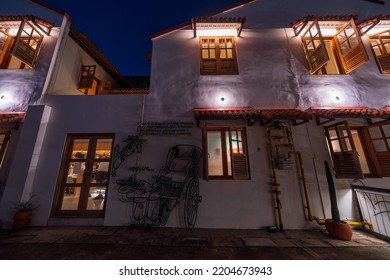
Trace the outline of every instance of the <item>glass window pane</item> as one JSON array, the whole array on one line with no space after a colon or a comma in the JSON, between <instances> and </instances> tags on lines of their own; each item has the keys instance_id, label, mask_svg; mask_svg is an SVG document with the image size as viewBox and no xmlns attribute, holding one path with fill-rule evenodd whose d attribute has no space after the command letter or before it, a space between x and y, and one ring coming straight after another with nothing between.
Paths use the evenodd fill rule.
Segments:
<instances>
[{"instance_id":1,"label":"glass window pane","mask_svg":"<svg viewBox=\"0 0 390 280\"><path fill-rule=\"evenodd\" d=\"M380 51L379 47L375 46L377 47L373 47L373 50L376 56L380 56L381 55L381 51Z\"/></svg>"},{"instance_id":2,"label":"glass window pane","mask_svg":"<svg viewBox=\"0 0 390 280\"><path fill-rule=\"evenodd\" d=\"M387 151L386 145L384 141L382 139L380 140L374 140L373 142L375 150L375 151L380 152Z\"/></svg>"},{"instance_id":3,"label":"glass window pane","mask_svg":"<svg viewBox=\"0 0 390 280\"><path fill-rule=\"evenodd\" d=\"M220 49L221 48L226 48L225 41L224 39L220 39L219 42Z\"/></svg>"},{"instance_id":4,"label":"glass window pane","mask_svg":"<svg viewBox=\"0 0 390 280\"><path fill-rule=\"evenodd\" d=\"M355 36L354 35L355 33L353 28L350 24L349 26L345 28L345 33L347 37Z\"/></svg>"},{"instance_id":5,"label":"glass window pane","mask_svg":"<svg viewBox=\"0 0 390 280\"><path fill-rule=\"evenodd\" d=\"M208 40L206 39L202 39L202 48L208 48Z\"/></svg>"},{"instance_id":6,"label":"glass window pane","mask_svg":"<svg viewBox=\"0 0 390 280\"><path fill-rule=\"evenodd\" d=\"M85 168L85 162L70 162L69 167L68 165L68 170L66 183L81 183L83 179L83 176Z\"/></svg>"},{"instance_id":7,"label":"glass window pane","mask_svg":"<svg viewBox=\"0 0 390 280\"><path fill-rule=\"evenodd\" d=\"M232 39L227 39L226 42L227 46L226 44L227 48L232 48L233 46Z\"/></svg>"},{"instance_id":8,"label":"glass window pane","mask_svg":"<svg viewBox=\"0 0 390 280\"><path fill-rule=\"evenodd\" d=\"M349 38L350 47L353 48L357 46L358 44L358 39L356 35L354 35Z\"/></svg>"},{"instance_id":9,"label":"glass window pane","mask_svg":"<svg viewBox=\"0 0 390 280\"><path fill-rule=\"evenodd\" d=\"M240 141L242 141L242 132L241 131L237 131L238 139Z\"/></svg>"},{"instance_id":10,"label":"glass window pane","mask_svg":"<svg viewBox=\"0 0 390 280\"><path fill-rule=\"evenodd\" d=\"M79 208L78 207L80 196L81 187L65 187L63 197L61 208L61 210L76 210Z\"/></svg>"},{"instance_id":11,"label":"glass window pane","mask_svg":"<svg viewBox=\"0 0 390 280\"><path fill-rule=\"evenodd\" d=\"M383 125L382 127L385 137L390 137L390 124L388 125Z\"/></svg>"},{"instance_id":12,"label":"glass window pane","mask_svg":"<svg viewBox=\"0 0 390 280\"><path fill-rule=\"evenodd\" d=\"M337 39L340 44L342 44L346 41L346 37L344 32L340 32L337 36Z\"/></svg>"},{"instance_id":13,"label":"glass window pane","mask_svg":"<svg viewBox=\"0 0 390 280\"><path fill-rule=\"evenodd\" d=\"M84 159L87 157L87 153L89 144L89 140L87 139L75 139L73 143L72 154L72 159Z\"/></svg>"},{"instance_id":14,"label":"glass window pane","mask_svg":"<svg viewBox=\"0 0 390 280\"><path fill-rule=\"evenodd\" d=\"M237 132L238 131L235 130L231 131L231 139L234 140L232 141L237 140Z\"/></svg>"},{"instance_id":15,"label":"glass window pane","mask_svg":"<svg viewBox=\"0 0 390 280\"><path fill-rule=\"evenodd\" d=\"M372 139L382 138L382 133L381 135L380 127L370 127L369 129L369 133Z\"/></svg>"},{"instance_id":16,"label":"glass window pane","mask_svg":"<svg viewBox=\"0 0 390 280\"><path fill-rule=\"evenodd\" d=\"M334 152L340 152L342 151L338 140L333 140L332 142L331 140L331 145L332 147Z\"/></svg>"},{"instance_id":17,"label":"glass window pane","mask_svg":"<svg viewBox=\"0 0 390 280\"><path fill-rule=\"evenodd\" d=\"M110 158L111 154L112 143L112 139L98 139L97 142L96 147L95 158L103 158L105 159Z\"/></svg>"},{"instance_id":18,"label":"glass window pane","mask_svg":"<svg viewBox=\"0 0 390 280\"><path fill-rule=\"evenodd\" d=\"M215 59L216 57L215 49L210 49L210 53L209 51L210 55L209 59L210 58L211 59Z\"/></svg>"},{"instance_id":19,"label":"glass window pane","mask_svg":"<svg viewBox=\"0 0 390 280\"><path fill-rule=\"evenodd\" d=\"M94 166L94 168L91 179L91 183L107 183L109 179L109 162L104 162L106 161L102 162L94 162L93 168Z\"/></svg>"},{"instance_id":20,"label":"glass window pane","mask_svg":"<svg viewBox=\"0 0 390 280\"><path fill-rule=\"evenodd\" d=\"M222 132L216 131L208 131L207 134L207 138L208 160L208 174L211 176L222 176L223 174L222 148L221 133Z\"/></svg>"},{"instance_id":21,"label":"glass window pane","mask_svg":"<svg viewBox=\"0 0 390 280\"><path fill-rule=\"evenodd\" d=\"M228 49L227 52L227 58L228 58L232 59L233 57L233 53L232 49Z\"/></svg>"},{"instance_id":22,"label":"glass window pane","mask_svg":"<svg viewBox=\"0 0 390 280\"><path fill-rule=\"evenodd\" d=\"M340 143L342 147L342 151L352 151L352 147L350 141L350 139L348 138L342 138L344 139L340 139Z\"/></svg>"},{"instance_id":23,"label":"glass window pane","mask_svg":"<svg viewBox=\"0 0 390 280\"><path fill-rule=\"evenodd\" d=\"M226 148L227 158L227 162L228 176L231 176L232 174L231 151L229 135L229 133L226 133ZM234 143L236 142L232 141L232 145L234 145ZM233 133L231 134L236 134L234 133Z\"/></svg>"},{"instance_id":24,"label":"glass window pane","mask_svg":"<svg viewBox=\"0 0 390 280\"><path fill-rule=\"evenodd\" d=\"M89 191L89 195L87 205L87 210L103 210L104 202L106 191L106 187L104 186L98 186L96 187L90 187Z\"/></svg>"},{"instance_id":25,"label":"glass window pane","mask_svg":"<svg viewBox=\"0 0 390 280\"><path fill-rule=\"evenodd\" d=\"M223 59L227 58L226 50L225 49L221 49L223 50L220 50L220 58Z\"/></svg>"},{"instance_id":26,"label":"glass window pane","mask_svg":"<svg viewBox=\"0 0 390 280\"><path fill-rule=\"evenodd\" d=\"M329 136L331 140L338 138L337 137L336 131L333 129L329 129L328 132L329 132Z\"/></svg>"},{"instance_id":27,"label":"glass window pane","mask_svg":"<svg viewBox=\"0 0 390 280\"><path fill-rule=\"evenodd\" d=\"M390 53L390 41L388 40L386 40L386 43L384 43L383 47L387 54Z\"/></svg>"},{"instance_id":28,"label":"glass window pane","mask_svg":"<svg viewBox=\"0 0 390 280\"><path fill-rule=\"evenodd\" d=\"M202 52L202 58L205 59L209 58L209 51L207 49L203 49Z\"/></svg>"}]
</instances>

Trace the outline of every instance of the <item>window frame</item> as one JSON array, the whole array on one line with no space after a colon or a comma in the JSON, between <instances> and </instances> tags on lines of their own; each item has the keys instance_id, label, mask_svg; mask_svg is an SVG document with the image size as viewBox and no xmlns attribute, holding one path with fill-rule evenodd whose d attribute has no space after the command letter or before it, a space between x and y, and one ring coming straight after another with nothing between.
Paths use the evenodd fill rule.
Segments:
<instances>
[{"instance_id":1,"label":"window frame","mask_svg":"<svg viewBox=\"0 0 390 280\"><path fill-rule=\"evenodd\" d=\"M18 30L15 36L10 35L6 28L2 28L0 31L6 36L8 36L7 40L4 42L2 50L0 50L0 69L27 69L34 68L41 46L44 37L41 33L35 26L35 25L26 18L21 21ZM18 59L14 62L13 58ZM14 67L10 66L11 63Z\"/></svg>"},{"instance_id":2,"label":"window frame","mask_svg":"<svg viewBox=\"0 0 390 280\"><path fill-rule=\"evenodd\" d=\"M390 74L390 29L388 29L371 35L367 35L370 46L373 54L375 58L381 73L384 74ZM375 50L375 47L377 47L380 53L380 55L379 56ZM389 45L389 49L388 50L384 47L385 43ZM384 37L388 37L388 42L384 42ZM381 35L387 32L387 36Z\"/></svg>"},{"instance_id":3,"label":"window frame","mask_svg":"<svg viewBox=\"0 0 390 280\"><path fill-rule=\"evenodd\" d=\"M199 36L200 64L200 75L235 75L239 74L238 70L235 39L234 36ZM214 50L215 54L215 58L203 58L203 52L206 51L210 54L210 50ZM224 71L224 62L229 61L233 65L229 71ZM203 40L208 40L206 41L214 40L215 47L210 47L209 42L207 47L204 47ZM215 65L215 70L209 70L210 67L205 67L206 63L209 63L214 61ZM224 49L226 53L226 57L224 58L220 57ZM225 40L225 47L221 47L221 43L220 40ZM231 40L231 47L227 47L227 40ZM229 50L231 51L232 58L227 58Z\"/></svg>"},{"instance_id":4,"label":"window frame","mask_svg":"<svg viewBox=\"0 0 390 280\"><path fill-rule=\"evenodd\" d=\"M64 148L61 166L58 176L55 196L51 214L54 217L104 217L106 209L107 200L107 196L109 192L110 178L110 172L113 160L113 155L115 136L114 134L105 133L101 134L68 134L65 147ZM105 188L105 195L103 204L101 210L88 209L88 202L90 189L98 187ZM67 188L79 189L80 194L76 209L62 209L65 193ZM94 181L94 169L96 163L106 163L108 170L108 177L106 181L98 183L99 182ZM71 163L75 163L84 164L85 167L74 182L68 182L68 173ZM99 157L95 154L99 148L99 140L103 139L107 139L111 140L111 149L106 157ZM85 156L77 157L77 152L74 156L72 153L76 150L76 141L78 140L87 140L88 142Z\"/></svg>"},{"instance_id":5,"label":"window frame","mask_svg":"<svg viewBox=\"0 0 390 280\"><path fill-rule=\"evenodd\" d=\"M369 177L390 177L390 125L390 121L384 121L366 126L354 127L350 128L347 121L344 121L324 127L324 130L333 164L336 178L352 178L350 179ZM351 147L353 151L343 151L337 155L333 149L332 145L330 143L329 128L339 125L343 125L347 133L344 137L348 137ZM351 135L351 130L356 130L358 134L358 138L362 147L369 171L369 173L363 173L359 160L359 155L356 149L356 145ZM374 141L382 141L386 149L382 151L376 151ZM369 130L377 127L379 128L380 136L376 138L373 138ZM382 126L389 126L389 130L386 134ZM343 167L344 169L348 169L348 172L342 172ZM354 175L352 171L356 172ZM333 138L334 141L337 138Z\"/></svg>"},{"instance_id":6,"label":"window frame","mask_svg":"<svg viewBox=\"0 0 390 280\"><path fill-rule=\"evenodd\" d=\"M341 65L340 69L341 74L348 74L363 65L369 59L360 34L353 19L351 19L341 26L335 34L331 36L331 40L336 58ZM307 62L308 60L310 74L316 74L329 62L329 55L326 49L325 43L318 20L314 19L305 32L302 34L301 39ZM316 31L312 32L315 27ZM312 44L312 48L308 47ZM326 72L321 74L327 74Z\"/></svg>"},{"instance_id":7,"label":"window frame","mask_svg":"<svg viewBox=\"0 0 390 280\"><path fill-rule=\"evenodd\" d=\"M203 141L204 151L206 151L204 159L204 178L207 180L221 179L236 180L250 180L250 167L248 153L248 146L247 142L246 131L244 127L205 127L203 130ZM220 132L221 139L222 171L222 175L209 175L209 162L208 139L207 132ZM242 151L242 153L234 153L232 143L236 141L238 149ZM241 140L239 140L238 131L241 131ZM230 168L231 174L229 174L229 165L228 160L230 157ZM231 133L237 133L234 140ZM227 146L227 137L229 139L229 143ZM227 148L229 144L230 150Z\"/></svg>"},{"instance_id":8,"label":"window frame","mask_svg":"<svg viewBox=\"0 0 390 280\"><path fill-rule=\"evenodd\" d=\"M336 178L364 178L361 166L358 158L358 154L354 143L349 125L347 121L343 121L324 127L324 131L326 138L332 161L334 168ZM332 135L329 131L334 130L335 134ZM336 151L335 147L339 148Z\"/></svg>"}]
</instances>

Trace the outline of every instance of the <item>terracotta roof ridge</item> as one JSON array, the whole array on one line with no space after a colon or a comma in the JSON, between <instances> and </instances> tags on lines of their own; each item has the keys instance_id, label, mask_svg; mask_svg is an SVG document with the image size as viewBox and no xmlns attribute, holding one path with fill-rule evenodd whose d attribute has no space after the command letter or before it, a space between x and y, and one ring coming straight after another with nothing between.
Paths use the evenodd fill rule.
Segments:
<instances>
[{"instance_id":1,"label":"terracotta roof ridge","mask_svg":"<svg viewBox=\"0 0 390 280\"><path fill-rule=\"evenodd\" d=\"M12 15L0 16L0 20L5 21L17 21L25 19L31 20L35 20L39 23L45 25L53 26L53 23L36 16L30 14L26 14L24 15Z\"/></svg>"},{"instance_id":2,"label":"terracotta roof ridge","mask_svg":"<svg viewBox=\"0 0 390 280\"><path fill-rule=\"evenodd\" d=\"M300 19L296 20L291 23L291 27L297 26L298 25L303 22L311 21L315 19L322 21L341 21L348 20L352 19L352 18L356 20L358 17L357 15L349 14L345 14L325 15L311 15L309 14Z\"/></svg>"},{"instance_id":3,"label":"terracotta roof ridge","mask_svg":"<svg viewBox=\"0 0 390 280\"><path fill-rule=\"evenodd\" d=\"M118 88L116 89L109 90L111 91L109 92L113 94L118 93L135 93L144 94L149 93L149 88Z\"/></svg>"}]
</instances>

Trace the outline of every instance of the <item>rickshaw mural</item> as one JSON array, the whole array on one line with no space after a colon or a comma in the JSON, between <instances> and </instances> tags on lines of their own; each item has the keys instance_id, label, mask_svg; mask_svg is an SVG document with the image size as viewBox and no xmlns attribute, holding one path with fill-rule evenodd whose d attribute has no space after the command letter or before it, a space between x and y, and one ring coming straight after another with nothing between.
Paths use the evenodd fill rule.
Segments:
<instances>
[{"instance_id":1,"label":"rickshaw mural","mask_svg":"<svg viewBox=\"0 0 390 280\"><path fill-rule=\"evenodd\" d=\"M127 180L117 179L119 198L122 202L132 203L132 217L134 226L144 227L148 226L153 227L160 227L166 224L170 215L176 207L180 205L179 210L179 216L185 227L189 229L194 228L196 222L198 211L198 205L202 200L199 190L199 181L198 177L199 169L199 163L202 156L202 152L200 148L194 145L183 144L171 147L168 151L165 163L160 169L154 182L149 182L145 180L138 180L137 175L144 171L153 171L147 167L132 168L133 172ZM114 152L113 174L116 174L116 170L125 159L136 151L140 151L142 144L145 140L130 135L127 140L127 144L121 151L118 147ZM115 151L120 154L115 156Z\"/></svg>"}]
</instances>

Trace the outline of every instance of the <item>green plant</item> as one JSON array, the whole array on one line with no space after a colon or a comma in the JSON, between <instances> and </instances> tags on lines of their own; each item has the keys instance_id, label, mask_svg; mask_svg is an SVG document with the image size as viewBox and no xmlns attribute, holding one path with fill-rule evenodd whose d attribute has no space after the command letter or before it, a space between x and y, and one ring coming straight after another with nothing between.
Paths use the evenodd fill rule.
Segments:
<instances>
[{"instance_id":1,"label":"green plant","mask_svg":"<svg viewBox=\"0 0 390 280\"><path fill-rule=\"evenodd\" d=\"M32 210L34 208L32 203L30 199L26 201L21 201L20 204L19 202L15 208L16 211L21 211Z\"/></svg>"},{"instance_id":2,"label":"green plant","mask_svg":"<svg viewBox=\"0 0 390 280\"><path fill-rule=\"evenodd\" d=\"M331 213L333 222L340 223L341 221L338 207L337 203L337 199L336 194L335 187L331 170L327 161L324 161L325 168L328 184L330 198L331 208Z\"/></svg>"}]
</instances>

